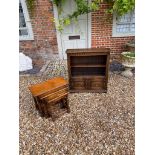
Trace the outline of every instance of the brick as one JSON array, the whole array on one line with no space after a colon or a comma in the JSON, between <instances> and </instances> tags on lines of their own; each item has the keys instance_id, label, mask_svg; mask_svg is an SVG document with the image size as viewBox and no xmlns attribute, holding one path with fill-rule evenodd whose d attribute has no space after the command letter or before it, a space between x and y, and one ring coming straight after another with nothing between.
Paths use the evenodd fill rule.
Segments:
<instances>
[{"instance_id":1,"label":"brick","mask_svg":"<svg viewBox=\"0 0 155 155\"><path fill-rule=\"evenodd\" d=\"M19 46L19 51L25 53L31 57L34 62L35 65L42 66L45 60L44 59L41 53L44 52L40 49L42 48L46 49L46 48L50 49L49 48L55 52L57 52L54 50L58 49L57 44L56 34L55 27L51 20L51 19L53 16L53 15L50 10L51 9L53 8L52 4L48 1L50 0L38 0L36 4L36 9L33 17L31 17L31 22L33 30L34 37L34 41L20 41ZM36 60L35 55L39 57Z\"/></svg>"},{"instance_id":2,"label":"brick","mask_svg":"<svg viewBox=\"0 0 155 155\"><path fill-rule=\"evenodd\" d=\"M54 54L58 51L58 47L57 43L56 32L55 24L53 24L51 20L54 16L52 12L50 11L53 9L53 5L48 1L50 0L38 0L36 3L36 7L34 16L31 18L34 36L34 41L20 41L20 47L19 51L21 51L28 54L34 61L36 65L41 65L44 63L45 59L44 55L46 55L47 58L49 54L45 51L51 50ZM112 15L104 13L108 6L107 4L101 4L101 9L98 11L91 14L92 18L91 20L92 24L91 29L92 32L91 37L92 42L91 46L94 47L107 47L111 48L111 53L117 54L121 54L119 53L125 50L125 49L124 45L129 41L135 37L112 37ZM49 57L50 59L50 54Z\"/></svg>"}]
</instances>

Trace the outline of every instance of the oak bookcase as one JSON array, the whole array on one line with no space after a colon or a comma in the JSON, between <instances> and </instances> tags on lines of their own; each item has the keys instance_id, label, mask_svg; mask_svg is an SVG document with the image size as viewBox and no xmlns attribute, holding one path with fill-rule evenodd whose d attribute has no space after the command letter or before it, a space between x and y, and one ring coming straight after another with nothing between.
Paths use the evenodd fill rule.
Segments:
<instances>
[{"instance_id":1,"label":"oak bookcase","mask_svg":"<svg viewBox=\"0 0 155 155\"><path fill-rule=\"evenodd\" d=\"M109 65L110 49L106 48L90 48L88 49L69 49L66 51L67 55L68 72L69 80L69 91L72 92L107 92L108 75Z\"/></svg>"}]
</instances>

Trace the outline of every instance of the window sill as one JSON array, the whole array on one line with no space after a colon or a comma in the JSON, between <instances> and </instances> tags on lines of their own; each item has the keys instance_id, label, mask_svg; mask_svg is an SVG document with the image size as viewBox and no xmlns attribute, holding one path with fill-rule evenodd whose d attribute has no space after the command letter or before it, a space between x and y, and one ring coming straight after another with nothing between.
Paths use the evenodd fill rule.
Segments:
<instances>
[{"instance_id":1,"label":"window sill","mask_svg":"<svg viewBox=\"0 0 155 155\"><path fill-rule=\"evenodd\" d=\"M19 41L33 41L34 39L34 37L19 37Z\"/></svg>"},{"instance_id":2,"label":"window sill","mask_svg":"<svg viewBox=\"0 0 155 155\"><path fill-rule=\"evenodd\" d=\"M112 37L126 37L135 36L135 34L131 34L127 33L125 34L112 34Z\"/></svg>"}]
</instances>

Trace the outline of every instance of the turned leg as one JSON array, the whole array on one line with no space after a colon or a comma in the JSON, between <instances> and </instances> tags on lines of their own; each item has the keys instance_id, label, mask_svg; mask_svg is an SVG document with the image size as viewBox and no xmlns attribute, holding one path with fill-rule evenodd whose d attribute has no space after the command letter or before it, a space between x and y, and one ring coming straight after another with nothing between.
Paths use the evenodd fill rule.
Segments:
<instances>
[{"instance_id":1,"label":"turned leg","mask_svg":"<svg viewBox=\"0 0 155 155\"><path fill-rule=\"evenodd\" d=\"M65 102L64 99L61 99L60 102L60 108L66 108Z\"/></svg>"},{"instance_id":2,"label":"turned leg","mask_svg":"<svg viewBox=\"0 0 155 155\"><path fill-rule=\"evenodd\" d=\"M70 110L69 103L68 96L66 98L66 103L67 111L69 114Z\"/></svg>"},{"instance_id":3,"label":"turned leg","mask_svg":"<svg viewBox=\"0 0 155 155\"><path fill-rule=\"evenodd\" d=\"M35 100L35 104L36 108L39 112L40 116L43 117L44 115L44 114L41 102L39 98L37 97L35 97L34 100Z\"/></svg>"},{"instance_id":4,"label":"turned leg","mask_svg":"<svg viewBox=\"0 0 155 155\"><path fill-rule=\"evenodd\" d=\"M50 115L48 110L48 106L46 101L44 100L43 99L41 105L42 103L42 106L44 115L47 119Z\"/></svg>"},{"instance_id":5,"label":"turned leg","mask_svg":"<svg viewBox=\"0 0 155 155\"><path fill-rule=\"evenodd\" d=\"M67 107L67 112L70 112L69 104L68 100L68 96L66 96L66 97L62 99L63 103L63 105L66 109Z\"/></svg>"},{"instance_id":6,"label":"turned leg","mask_svg":"<svg viewBox=\"0 0 155 155\"><path fill-rule=\"evenodd\" d=\"M39 110L39 106L37 102L37 99L34 97L33 97L35 104L36 109Z\"/></svg>"}]
</instances>

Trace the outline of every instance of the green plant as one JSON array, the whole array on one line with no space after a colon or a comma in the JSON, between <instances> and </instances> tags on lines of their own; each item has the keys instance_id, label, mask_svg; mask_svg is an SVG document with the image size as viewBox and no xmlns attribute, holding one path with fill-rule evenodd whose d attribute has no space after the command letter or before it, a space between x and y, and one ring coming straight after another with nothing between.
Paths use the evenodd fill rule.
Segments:
<instances>
[{"instance_id":1,"label":"green plant","mask_svg":"<svg viewBox=\"0 0 155 155\"><path fill-rule=\"evenodd\" d=\"M54 23L55 21L58 29L60 31L64 30L63 29L63 27L68 25L73 21L77 21L78 16L85 14L88 14L90 12L95 11L99 9L99 4L100 0L95 0L89 4L87 1L83 0L74 0L76 4L77 8L73 13L68 15L68 16L61 18L63 17L60 17L61 14L63 10L62 11L62 6L64 2L65 4L65 0L53 0L54 4L57 6L59 15L59 20L56 22L54 19Z\"/></svg>"},{"instance_id":2,"label":"green plant","mask_svg":"<svg viewBox=\"0 0 155 155\"><path fill-rule=\"evenodd\" d=\"M35 6L35 1L37 0L26 0L26 2L30 15L33 15Z\"/></svg>"},{"instance_id":3,"label":"green plant","mask_svg":"<svg viewBox=\"0 0 155 155\"><path fill-rule=\"evenodd\" d=\"M131 51L132 52L123 52L122 54L123 56L131 58L135 58L135 52Z\"/></svg>"},{"instance_id":4,"label":"green plant","mask_svg":"<svg viewBox=\"0 0 155 155\"><path fill-rule=\"evenodd\" d=\"M64 29L62 28L68 25L73 21L76 21L78 17L79 16L84 14L88 14L90 12L96 11L100 9L100 3L104 3L102 2L109 4L109 7L106 12L111 14L114 12L115 12L120 16L124 15L125 14L134 9L135 5L135 0L94 0L90 3L88 3L88 0L74 0L76 4L77 7L75 11L72 13L63 18L61 17L60 16L63 11L62 7L66 0L53 0L53 3L57 6L58 10L59 20L52 20L56 23L57 27L60 31ZM26 0L29 8L30 12L33 12L34 6L34 2L37 0Z\"/></svg>"},{"instance_id":5,"label":"green plant","mask_svg":"<svg viewBox=\"0 0 155 155\"><path fill-rule=\"evenodd\" d=\"M115 12L117 13L117 15L121 16L129 12L130 11L132 11L135 7L135 0L105 0L106 2L112 4L108 10L108 12L112 13Z\"/></svg>"},{"instance_id":6,"label":"green plant","mask_svg":"<svg viewBox=\"0 0 155 155\"><path fill-rule=\"evenodd\" d=\"M125 14L134 9L135 5L135 0L95 0L90 3L89 3L84 0L74 0L77 6L77 9L71 14L65 17L61 18L59 18L58 24L58 28L60 31L63 30L63 27L68 25L72 22L70 21L76 21L78 17L78 16L89 13L94 11L99 10L100 6L100 3L104 2L109 4L109 7L106 12L111 14L116 11L117 15L121 16ZM61 14L62 10L62 6L64 2L65 4L65 0L54 0L54 2L59 9L59 14Z\"/></svg>"}]
</instances>

